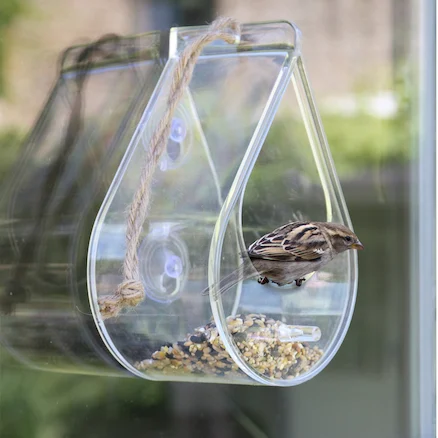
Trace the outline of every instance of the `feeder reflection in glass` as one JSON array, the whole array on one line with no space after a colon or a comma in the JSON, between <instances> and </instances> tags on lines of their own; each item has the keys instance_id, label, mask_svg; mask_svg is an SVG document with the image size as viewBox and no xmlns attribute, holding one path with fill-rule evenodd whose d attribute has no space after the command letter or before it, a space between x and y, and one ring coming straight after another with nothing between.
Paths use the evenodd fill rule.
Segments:
<instances>
[{"instance_id":1,"label":"feeder reflection in glass","mask_svg":"<svg viewBox=\"0 0 438 438\"><path fill-rule=\"evenodd\" d=\"M69 48L64 52L58 78L37 121L17 156L17 162L10 172L10 177L3 181L0 199L0 258L1 262L0 315L0 345L26 366L52 371L93 374L128 375L126 371L108 351L99 334L89 307L87 284L87 249L92 228L97 214L124 153L120 145L127 144L139 122L163 68L157 55L164 43L159 32L139 36L106 38L94 43ZM119 240L106 241L108 259L118 252ZM98 43L100 50L89 50ZM86 64L83 54L89 54Z\"/></svg>"}]
</instances>

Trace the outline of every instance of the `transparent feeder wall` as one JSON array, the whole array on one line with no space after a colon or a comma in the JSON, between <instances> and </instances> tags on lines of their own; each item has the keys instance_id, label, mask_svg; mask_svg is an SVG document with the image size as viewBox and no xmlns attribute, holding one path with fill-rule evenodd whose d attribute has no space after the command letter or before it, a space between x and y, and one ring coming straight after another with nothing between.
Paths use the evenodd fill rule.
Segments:
<instances>
[{"instance_id":1,"label":"transparent feeder wall","mask_svg":"<svg viewBox=\"0 0 438 438\"><path fill-rule=\"evenodd\" d=\"M102 106L92 96L84 119L91 127L83 130L50 196L38 248L26 262L27 273L22 282L23 297L4 320L6 343L32 361L45 360L43 350L18 338L40 324L47 333L34 336L56 349L67 365L90 366L103 360L146 379L291 386L309 380L325 367L341 345L352 317L357 287L357 257L354 251L346 251L299 286L260 285L254 279L241 282L223 295L201 295L202 290L213 285L240 265L240 253L258 237L292 220L303 219L339 222L351 227L349 216L308 84L301 55L300 31L288 22L243 25L240 44L216 42L206 47L199 58L190 83L174 116L168 144L154 174L150 207L138 250L140 274L147 297L136 307L122 310L119 316L102 320L97 299L114 292L120 282L125 251L126 212L139 182L140 169L152 134L164 112L174 68L184 47L205 28L173 28L170 33L168 58L164 66L152 59L94 69L87 87L103 76L127 74L126 88L117 82L97 87ZM50 155L60 155L63 145L53 137L62 124L55 105L70 109L62 91L74 77L74 71L62 79L46 112L44 129L35 129L35 139L2 207L6 218L3 237L15 252L7 275L9 283L19 263L20 245L28 239L38 217L38 203L47 187L44 183ZM63 329L76 333L78 342L85 345L83 354L71 345L52 346ZM144 36L160 47L158 34ZM95 126L108 128L109 134L98 131ZM124 99L125 106L119 107L117 99ZM115 116L109 108L124 112ZM91 306L85 305L88 293Z\"/></svg>"}]
</instances>

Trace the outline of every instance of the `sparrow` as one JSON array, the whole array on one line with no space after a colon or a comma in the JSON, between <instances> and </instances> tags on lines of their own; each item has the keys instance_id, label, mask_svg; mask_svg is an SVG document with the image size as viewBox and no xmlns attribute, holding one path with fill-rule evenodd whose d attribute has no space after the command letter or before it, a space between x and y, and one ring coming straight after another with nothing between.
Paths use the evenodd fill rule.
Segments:
<instances>
[{"instance_id":1,"label":"sparrow","mask_svg":"<svg viewBox=\"0 0 438 438\"><path fill-rule=\"evenodd\" d=\"M360 250L364 248L355 233L342 224L327 222L295 221L286 224L263 236L251 244L246 251L246 254L241 254L243 261L239 268L223 278L217 286L218 294L223 293L239 282L258 276L258 283L263 284L272 282L281 287L295 282L296 286L300 287L305 280L304 275L317 271L342 252L353 249ZM202 295L208 295L209 287L202 291Z\"/></svg>"}]
</instances>

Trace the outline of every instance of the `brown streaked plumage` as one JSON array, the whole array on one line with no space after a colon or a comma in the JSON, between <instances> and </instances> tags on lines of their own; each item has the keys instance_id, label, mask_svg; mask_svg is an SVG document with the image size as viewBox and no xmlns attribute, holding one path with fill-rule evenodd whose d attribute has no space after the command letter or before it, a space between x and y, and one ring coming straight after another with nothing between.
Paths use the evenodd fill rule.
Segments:
<instances>
[{"instance_id":1,"label":"brown streaked plumage","mask_svg":"<svg viewBox=\"0 0 438 438\"><path fill-rule=\"evenodd\" d=\"M295 282L297 286L301 286L305 275L317 271L339 254L349 249L363 249L363 246L354 232L344 225L329 222L297 221L286 224L263 236L249 246L245 259L239 268L221 280L218 289L219 294L224 292L240 281L259 276L259 283L265 284L271 281L281 286ZM209 287L202 292L205 296L209 291Z\"/></svg>"}]
</instances>

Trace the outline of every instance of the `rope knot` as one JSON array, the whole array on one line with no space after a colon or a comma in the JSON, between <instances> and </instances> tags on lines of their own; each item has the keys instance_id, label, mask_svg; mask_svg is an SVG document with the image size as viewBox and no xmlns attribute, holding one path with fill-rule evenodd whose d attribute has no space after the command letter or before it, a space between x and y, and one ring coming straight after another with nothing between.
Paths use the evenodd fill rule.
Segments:
<instances>
[{"instance_id":1,"label":"rope knot","mask_svg":"<svg viewBox=\"0 0 438 438\"><path fill-rule=\"evenodd\" d=\"M116 294L103 296L98 300L99 308L102 318L105 319L117 316L122 308L126 306L135 307L144 299L145 293L143 285L140 281L134 280L126 280L118 286Z\"/></svg>"},{"instance_id":2,"label":"rope knot","mask_svg":"<svg viewBox=\"0 0 438 438\"><path fill-rule=\"evenodd\" d=\"M117 291L117 295L120 297L120 301L125 305L130 306L135 306L141 302L144 298L145 293L143 285L141 281L130 279L132 280L126 280L121 283L118 287Z\"/></svg>"}]
</instances>

